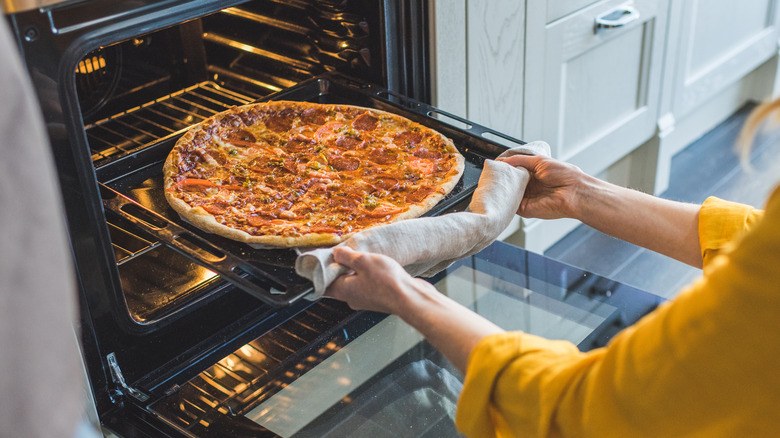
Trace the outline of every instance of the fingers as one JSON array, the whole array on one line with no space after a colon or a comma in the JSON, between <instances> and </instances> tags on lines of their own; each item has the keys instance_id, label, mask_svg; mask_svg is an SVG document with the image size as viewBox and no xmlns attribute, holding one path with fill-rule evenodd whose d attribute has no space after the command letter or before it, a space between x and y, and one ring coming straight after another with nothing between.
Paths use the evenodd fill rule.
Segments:
<instances>
[{"instance_id":1,"label":"fingers","mask_svg":"<svg viewBox=\"0 0 780 438\"><path fill-rule=\"evenodd\" d=\"M349 247L345 246L339 246L334 248L333 253L334 260L338 263L348 268L353 269L357 259L362 255L361 253L356 251Z\"/></svg>"},{"instance_id":2,"label":"fingers","mask_svg":"<svg viewBox=\"0 0 780 438\"><path fill-rule=\"evenodd\" d=\"M347 294L348 290L347 279L351 277L348 275L342 275L335 279L326 289L323 295L329 297L343 301L346 301Z\"/></svg>"},{"instance_id":3,"label":"fingers","mask_svg":"<svg viewBox=\"0 0 780 438\"><path fill-rule=\"evenodd\" d=\"M532 170L543 157L539 156L527 155L520 154L511 156L499 158L495 161L501 161L506 163L515 167L522 167L530 171Z\"/></svg>"}]
</instances>

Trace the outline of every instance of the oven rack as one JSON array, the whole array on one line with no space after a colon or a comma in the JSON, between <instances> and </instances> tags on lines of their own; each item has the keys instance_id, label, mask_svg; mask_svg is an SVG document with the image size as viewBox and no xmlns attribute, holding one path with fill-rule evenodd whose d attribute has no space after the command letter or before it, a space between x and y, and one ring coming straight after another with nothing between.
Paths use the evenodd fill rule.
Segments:
<instances>
[{"instance_id":1,"label":"oven rack","mask_svg":"<svg viewBox=\"0 0 780 438\"><path fill-rule=\"evenodd\" d=\"M227 8L209 19L226 25L213 29L206 21L198 32L201 43L214 47L213 53L225 58L222 63L206 63L204 72L212 78L86 125L85 129L94 165L98 167L183 133L187 128L231 107L244 105L288 88L325 71L337 69L339 65L371 64L370 49L365 45L370 26L357 15L343 13L337 6L323 8L313 2L285 3L288 16L281 19L269 14L266 9L246 6ZM120 82L119 93L113 99L171 80L170 76L159 77L152 83L143 82L150 72L134 70L147 67L122 68L122 46L112 46L107 52L94 55L95 59L112 55L100 64L115 69L111 71L94 71L91 75L79 74L81 79ZM220 29L241 26L243 22L264 27L253 39L243 40ZM84 102L87 111L101 107L105 102ZM105 96L92 90L88 81L81 91ZM83 61L86 70L94 70L89 57ZM287 51L265 49L265 47L289 46Z\"/></svg>"},{"instance_id":2,"label":"oven rack","mask_svg":"<svg viewBox=\"0 0 780 438\"><path fill-rule=\"evenodd\" d=\"M180 135L193 125L234 106L249 104L257 99L228 89L212 81L205 81L183 89L147 103L85 126L94 165L99 167L106 162L129 155L161 141Z\"/></svg>"},{"instance_id":3,"label":"oven rack","mask_svg":"<svg viewBox=\"0 0 780 438\"><path fill-rule=\"evenodd\" d=\"M184 383L168 388L160 388L165 395L150 405L150 409L176 427L197 435L206 431L224 416L237 419L331 356L373 324L366 321L376 322L383 319L385 315L353 311L341 303L324 301L319 302L262 336L242 346Z\"/></svg>"}]
</instances>

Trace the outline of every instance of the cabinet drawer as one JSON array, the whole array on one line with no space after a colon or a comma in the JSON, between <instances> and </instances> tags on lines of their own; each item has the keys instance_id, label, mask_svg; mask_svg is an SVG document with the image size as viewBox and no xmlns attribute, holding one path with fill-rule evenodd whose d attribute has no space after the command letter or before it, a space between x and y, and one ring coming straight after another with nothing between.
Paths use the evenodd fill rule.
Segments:
<instances>
[{"instance_id":1,"label":"cabinet drawer","mask_svg":"<svg viewBox=\"0 0 780 438\"><path fill-rule=\"evenodd\" d=\"M546 22L550 23L565 16L575 12L580 9L597 2L597 0L560 0L556 1L551 1L547 3Z\"/></svg>"},{"instance_id":2,"label":"cabinet drawer","mask_svg":"<svg viewBox=\"0 0 780 438\"><path fill-rule=\"evenodd\" d=\"M590 173L598 173L650 138L654 132L658 109L667 0L599 1L545 27L541 38L528 37L527 41L544 42L527 50L528 66L538 62L536 75L528 74L526 85L526 130L528 134L539 132L539 137L551 143L556 157L574 162ZM605 16L612 19L629 16L621 26L595 31L596 19ZM534 115L529 114L534 109L541 110Z\"/></svg>"}]
</instances>

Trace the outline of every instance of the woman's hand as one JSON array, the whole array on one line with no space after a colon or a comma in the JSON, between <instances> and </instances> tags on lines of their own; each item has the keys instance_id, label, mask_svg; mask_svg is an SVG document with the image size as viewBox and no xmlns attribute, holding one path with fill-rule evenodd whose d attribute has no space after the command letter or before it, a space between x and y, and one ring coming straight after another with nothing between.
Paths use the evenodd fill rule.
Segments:
<instances>
[{"instance_id":1,"label":"woman's hand","mask_svg":"<svg viewBox=\"0 0 780 438\"><path fill-rule=\"evenodd\" d=\"M395 260L383 255L368 253L360 253L346 246L334 247L333 255L336 262L350 269L352 273L337 278L328 288L325 295L345 302L352 308L358 310L369 310L387 313L401 313L402 305L422 289L433 289L432 285L422 280L411 277Z\"/></svg>"},{"instance_id":2,"label":"woman's hand","mask_svg":"<svg viewBox=\"0 0 780 438\"><path fill-rule=\"evenodd\" d=\"M564 218L576 218L578 213L577 204L581 195L582 182L589 177L576 166L547 157L541 156L515 155L498 160L516 167L522 167L528 170L531 176L523 199L517 213L521 216L529 218L553 219Z\"/></svg>"},{"instance_id":3,"label":"woman's hand","mask_svg":"<svg viewBox=\"0 0 780 438\"><path fill-rule=\"evenodd\" d=\"M436 348L440 351L461 371L465 372L470 352L479 341L486 336L504 331L494 324L442 294L431 284L423 280L412 278L395 260L382 255L358 252L344 246L334 248L333 254L335 261L351 269L352 273L342 276L335 280L327 290L325 295L346 302L352 309L369 310L395 314L417 330Z\"/></svg>"},{"instance_id":4,"label":"woman's hand","mask_svg":"<svg viewBox=\"0 0 780 438\"><path fill-rule=\"evenodd\" d=\"M696 267L701 267L702 263L698 235L698 214L700 206L667 200L606 182L586 174L574 165L543 156L514 155L500 160L514 166L523 167L529 171L531 178L517 213L523 217L548 219L567 218L576 219L599 231L670 257Z\"/></svg>"}]
</instances>

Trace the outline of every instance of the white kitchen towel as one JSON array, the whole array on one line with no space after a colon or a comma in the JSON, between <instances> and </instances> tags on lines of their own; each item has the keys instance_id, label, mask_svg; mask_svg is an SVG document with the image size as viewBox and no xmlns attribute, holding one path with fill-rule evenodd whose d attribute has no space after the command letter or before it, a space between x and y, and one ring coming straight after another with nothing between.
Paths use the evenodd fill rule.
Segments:
<instances>
[{"instance_id":1,"label":"white kitchen towel","mask_svg":"<svg viewBox=\"0 0 780 438\"><path fill-rule=\"evenodd\" d=\"M407 220L363 230L339 245L346 245L358 251L376 253L389 256L397 261L413 276L431 276L444 269L456 260L476 253L491 244L510 223L520 204L530 177L528 171L523 168L516 168L500 161L486 160L476 189L467 210L434 217L425 217ZM326 289L338 276L348 273L348 269L333 260L332 248L321 248L299 254L295 267L297 273L313 282L315 292L307 297L315 300L323 295ZM546 143L538 141L504 151L499 157L521 154L550 156L550 148Z\"/></svg>"}]
</instances>

